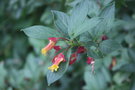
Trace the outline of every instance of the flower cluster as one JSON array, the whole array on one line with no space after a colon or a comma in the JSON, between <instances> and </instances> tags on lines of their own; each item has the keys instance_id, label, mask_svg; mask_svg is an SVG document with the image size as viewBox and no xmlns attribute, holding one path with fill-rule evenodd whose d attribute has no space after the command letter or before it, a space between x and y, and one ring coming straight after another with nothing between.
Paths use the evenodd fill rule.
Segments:
<instances>
[{"instance_id":1,"label":"flower cluster","mask_svg":"<svg viewBox=\"0 0 135 90\"><path fill-rule=\"evenodd\" d=\"M60 39L66 40L69 41L68 39L62 38L50 37L52 38L48 38L49 42L49 44L44 47L41 51L42 54L45 55L46 55L46 53L52 49L56 50L55 51L56 54L61 48L60 46L56 46L56 44L59 40ZM52 65L49 67L47 68L53 72L58 70L59 68L60 63L65 62L66 62L65 56L64 55L62 51L61 53L60 53L53 58L52 61ZM75 62L77 59L78 55L86 52L86 50L84 46L77 46L77 47L76 51L72 54L71 53L69 64L70 65L74 63L75 63ZM92 66L92 72L94 69L94 59L92 57L88 57L86 62L87 64L91 64Z\"/></svg>"}]
</instances>

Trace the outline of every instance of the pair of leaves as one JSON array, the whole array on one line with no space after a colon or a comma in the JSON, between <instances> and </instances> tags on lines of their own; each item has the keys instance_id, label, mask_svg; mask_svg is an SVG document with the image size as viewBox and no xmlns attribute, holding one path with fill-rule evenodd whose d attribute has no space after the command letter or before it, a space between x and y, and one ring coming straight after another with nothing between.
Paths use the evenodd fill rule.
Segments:
<instances>
[{"instance_id":1,"label":"pair of leaves","mask_svg":"<svg viewBox=\"0 0 135 90\"><path fill-rule=\"evenodd\" d=\"M100 12L98 16L101 18L103 18L102 21L103 22L98 23L98 24L94 29L90 30L89 31L90 34L94 36L92 37L97 37L97 38L101 36L102 34L107 33L112 29L115 23L114 21L115 17L115 5L116 4L112 3L111 4L103 8Z\"/></svg>"},{"instance_id":2,"label":"pair of leaves","mask_svg":"<svg viewBox=\"0 0 135 90\"><path fill-rule=\"evenodd\" d=\"M46 39L50 37L54 37L67 36L68 35L67 32L68 34L67 30L68 26L67 27L68 24L69 16L62 12L56 11L52 11L53 15L54 15L55 23L55 24L57 28L57 30L55 30L51 28L44 26L38 25L30 27L23 29L21 30L25 32L24 33L28 36L32 38L41 39Z\"/></svg>"},{"instance_id":3,"label":"pair of leaves","mask_svg":"<svg viewBox=\"0 0 135 90\"><path fill-rule=\"evenodd\" d=\"M33 26L28 28L22 29L25 33L27 35L30 37L40 39L47 39L49 37L57 37L61 36L65 37L69 37L73 39L74 38L85 32L90 30L96 26L101 20L100 18L96 17L89 19L87 17L88 11L89 7L88 9L89 0L85 0L80 3L80 4L73 8L71 15L69 16L66 14L62 12L56 11L52 11L52 12L54 16L55 22L54 20L57 29L58 31L58 32L55 30L48 27L42 26ZM59 31L60 33L60 34L58 33Z\"/></svg>"},{"instance_id":4,"label":"pair of leaves","mask_svg":"<svg viewBox=\"0 0 135 90\"><path fill-rule=\"evenodd\" d=\"M83 0L85 1L80 1L82 2L74 7L70 16L69 25L68 32L71 37L75 32L76 34L76 30L78 33L77 27L83 23L86 18L88 11L88 0Z\"/></svg>"},{"instance_id":5,"label":"pair of leaves","mask_svg":"<svg viewBox=\"0 0 135 90\"><path fill-rule=\"evenodd\" d=\"M52 11L54 16L55 22L55 24L59 32L63 32L61 33L66 36L70 36L71 39L72 37L72 39L85 32L91 29L97 25L100 21L100 18L96 17L91 19L88 19L87 16L89 8L88 9L89 5L89 1L87 0L82 1L79 5L77 5L75 6L72 11L71 15L69 16L64 13L57 11Z\"/></svg>"},{"instance_id":6,"label":"pair of leaves","mask_svg":"<svg viewBox=\"0 0 135 90\"><path fill-rule=\"evenodd\" d=\"M90 19L87 18L88 13L89 11L89 7L90 1L89 0L86 0L82 1L79 5L75 5L77 6L73 8L70 18L69 22L69 26L68 31L69 35L72 39L75 38L85 32L90 30L96 26L97 26L97 24L102 20L98 17L94 17Z\"/></svg>"}]
</instances>

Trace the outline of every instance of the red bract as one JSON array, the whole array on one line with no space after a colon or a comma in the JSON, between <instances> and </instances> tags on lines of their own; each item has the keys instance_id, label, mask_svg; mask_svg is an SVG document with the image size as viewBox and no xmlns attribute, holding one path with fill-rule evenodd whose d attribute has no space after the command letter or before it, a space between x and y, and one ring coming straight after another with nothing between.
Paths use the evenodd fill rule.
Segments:
<instances>
[{"instance_id":1,"label":"red bract","mask_svg":"<svg viewBox=\"0 0 135 90\"><path fill-rule=\"evenodd\" d=\"M69 65L73 64L77 59L77 53L76 52L71 55Z\"/></svg>"},{"instance_id":2,"label":"red bract","mask_svg":"<svg viewBox=\"0 0 135 90\"><path fill-rule=\"evenodd\" d=\"M92 64L94 60L92 57L87 57L87 62L86 60L87 64Z\"/></svg>"},{"instance_id":3,"label":"red bract","mask_svg":"<svg viewBox=\"0 0 135 90\"><path fill-rule=\"evenodd\" d=\"M87 57L87 62L86 60L87 64L91 64L92 66L91 65L92 69L92 72L94 72L94 64L95 62L93 58L91 57Z\"/></svg>"},{"instance_id":4,"label":"red bract","mask_svg":"<svg viewBox=\"0 0 135 90\"><path fill-rule=\"evenodd\" d=\"M107 40L109 38L105 35L103 35L102 38L102 40Z\"/></svg>"},{"instance_id":5,"label":"red bract","mask_svg":"<svg viewBox=\"0 0 135 90\"><path fill-rule=\"evenodd\" d=\"M77 51L71 55L69 65L73 64L73 62L74 64L77 59L78 54L80 53L84 53L86 50L83 46L79 46L77 49Z\"/></svg>"},{"instance_id":6,"label":"red bract","mask_svg":"<svg viewBox=\"0 0 135 90\"><path fill-rule=\"evenodd\" d=\"M79 46L77 49L77 53L83 53L87 50L83 47L85 46Z\"/></svg>"},{"instance_id":7,"label":"red bract","mask_svg":"<svg viewBox=\"0 0 135 90\"><path fill-rule=\"evenodd\" d=\"M51 41L56 42L60 39L55 37L51 37L47 39L50 41L51 39Z\"/></svg>"},{"instance_id":8,"label":"red bract","mask_svg":"<svg viewBox=\"0 0 135 90\"><path fill-rule=\"evenodd\" d=\"M59 46L54 46L53 48L55 49L55 53L56 53L62 48Z\"/></svg>"}]
</instances>

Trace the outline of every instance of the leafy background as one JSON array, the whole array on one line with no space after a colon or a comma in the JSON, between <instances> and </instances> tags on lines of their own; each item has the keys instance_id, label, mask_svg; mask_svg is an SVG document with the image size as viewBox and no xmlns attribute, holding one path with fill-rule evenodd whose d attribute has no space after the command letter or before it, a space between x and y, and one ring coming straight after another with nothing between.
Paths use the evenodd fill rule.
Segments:
<instances>
[{"instance_id":1,"label":"leafy background","mask_svg":"<svg viewBox=\"0 0 135 90\"><path fill-rule=\"evenodd\" d=\"M135 57L135 4L135 0L115 0L115 14L112 8L108 9L113 11L105 13L100 16L105 16L107 17L115 15L116 23L112 24L114 25L113 31L105 33L108 37L120 43L122 47L120 50L115 51L108 54L108 49L105 48L114 49L119 46L114 46L115 42L105 40L101 45L101 50L106 56L103 58L97 58L95 61L95 72L96 73L92 74L90 65L86 65L83 60L85 60L80 55L81 60L79 60L74 64L68 67L67 71L62 78L49 86L48 86L46 77L47 73L47 68L50 64L50 59L54 56L53 53L54 51L50 52L48 57L43 57L40 53L41 48L45 46L48 42L47 40L42 40L30 38L27 38L21 30L22 29L30 26L37 25L49 26L49 27L54 29L53 16L51 10L60 10L58 11L68 12L69 14L73 11L73 14L80 12L74 20L83 19L80 15L85 14L84 7L82 10L74 11L75 6L83 0L22 0L1 0L0 3L0 63L0 90L135 90ZM107 4L113 1L111 0L90 0L91 2L89 9L89 17L94 17L99 15L100 11L100 6L97 2L101 2L102 8L110 4ZM77 37L81 32L75 33L80 30L86 27L82 25L77 29L73 29L71 33L69 33L70 36ZM91 32L96 38L100 38L102 32L104 35L104 31L100 32L95 30L95 32ZM114 56L116 59L116 65L110 71L109 67ZM88 35L84 33L79 40L87 44L85 41L87 41L91 38L83 37ZM97 57L97 55L95 56L94 52L90 52L88 53L94 57ZM97 30L101 29L104 23L101 25L97 25L101 28L97 28ZM64 43L60 42L59 45L64 45ZM95 50L89 47L90 51ZM71 23L69 28L73 27ZM57 12L55 11L53 13L57 14ZM111 47L105 47L109 45ZM96 23L95 21L91 23ZM105 28L109 29L108 27Z\"/></svg>"}]
</instances>

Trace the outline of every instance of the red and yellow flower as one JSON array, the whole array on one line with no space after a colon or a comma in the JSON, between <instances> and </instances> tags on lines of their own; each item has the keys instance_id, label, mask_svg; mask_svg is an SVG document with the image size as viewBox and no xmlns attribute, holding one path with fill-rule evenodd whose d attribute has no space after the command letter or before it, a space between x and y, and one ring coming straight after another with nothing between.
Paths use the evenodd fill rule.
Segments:
<instances>
[{"instance_id":1,"label":"red and yellow flower","mask_svg":"<svg viewBox=\"0 0 135 90\"><path fill-rule=\"evenodd\" d=\"M58 70L59 66L59 65L61 62L65 62L66 61L64 56L63 53L61 53L57 55L53 58L52 63L53 61L53 65L47 68L53 72Z\"/></svg>"},{"instance_id":2,"label":"red and yellow flower","mask_svg":"<svg viewBox=\"0 0 135 90\"><path fill-rule=\"evenodd\" d=\"M59 38L51 37L52 38L48 38L49 42L49 44L42 49L41 52L43 55L47 55L45 54L54 47L57 42Z\"/></svg>"}]
</instances>

